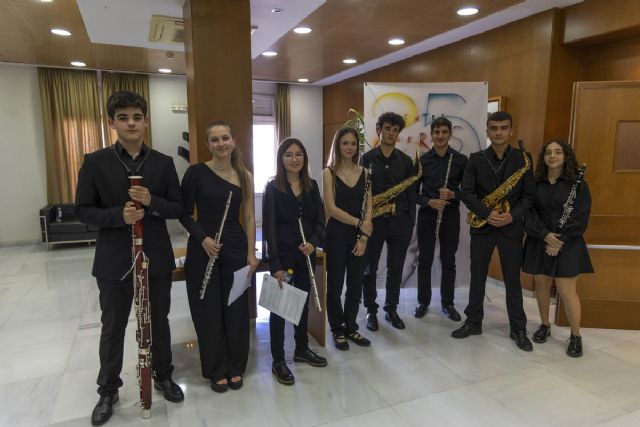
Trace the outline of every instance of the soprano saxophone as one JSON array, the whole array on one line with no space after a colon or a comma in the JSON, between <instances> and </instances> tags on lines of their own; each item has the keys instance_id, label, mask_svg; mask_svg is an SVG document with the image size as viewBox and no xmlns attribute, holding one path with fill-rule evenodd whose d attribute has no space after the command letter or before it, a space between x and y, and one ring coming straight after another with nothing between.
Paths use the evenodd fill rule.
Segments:
<instances>
[{"instance_id":1,"label":"soprano saxophone","mask_svg":"<svg viewBox=\"0 0 640 427\"><path fill-rule=\"evenodd\" d=\"M211 278L214 266L217 259L218 255L213 255L215 256L211 256L207 264L201 287L200 292L200 298L202 301L205 297L206 290ZM232 191L229 191L220 227L214 238L217 243L221 241L223 229L225 224L233 193Z\"/></svg>"}]
</instances>

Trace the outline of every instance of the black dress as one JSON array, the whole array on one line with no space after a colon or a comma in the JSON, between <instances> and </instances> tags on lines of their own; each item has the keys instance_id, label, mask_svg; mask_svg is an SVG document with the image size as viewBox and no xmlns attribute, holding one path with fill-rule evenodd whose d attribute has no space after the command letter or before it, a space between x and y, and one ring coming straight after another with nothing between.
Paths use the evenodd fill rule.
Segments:
<instances>
[{"instance_id":1,"label":"black dress","mask_svg":"<svg viewBox=\"0 0 640 427\"><path fill-rule=\"evenodd\" d=\"M534 274L540 274L552 277L574 277L582 273L594 273L593 269L583 234L587 227L591 206L591 198L587 183L583 182L575 199L573 211L562 229L558 232L558 224L563 212L563 207L571 190L573 182L561 176L553 185L546 178L536 181L535 196L533 206L525 216L525 224L527 236L524 248L523 272ZM545 253L546 243L544 239L549 232L561 234L560 238L564 243L562 248L556 257L551 257Z\"/></svg>"},{"instance_id":2,"label":"black dress","mask_svg":"<svg viewBox=\"0 0 640 427\"><path fill-rule=\"evenodd\" d=\"M182 191L185 214L180 221L190 234L188 241L185 271L189 304L192 317L198 338L203 376L215 382L227 376L231 377L243 375L247 364L249 348L249 327L248 296L246 292L229 306L228 298L233 282L233 273L246 265L247 255L247 237L240 223L241 188L220 177L203 162L189 167L184 176L182 183ZM223 245L215 264L204 300L200 300L199 295L202 282L209 259L201 244L207 236L214 238L220 227L228 195L231 190L232 196L221 239ZM197 208L198 220L193 220L194 207Z\"/></svg>"},{"instance_id":3,"label":"black dress","mask_svg":"<svg viewBox=\"0 0 640 427\"><path fill-rule=\"evenodd\" d=\"M356 322L362 291L362 285L366 260L366 254L355 256L351 252L355 245L357 237L357 228L341 222L331 216L327 223L324 242L324 248L327 258L327 314L332 333L344 333L349 334L359 330ZM348 186L332 170L332 175L334 179L334 195L336 207L357 218L361 217L361 211L365 186L365 174L363 170L357 183L352 187ZM341 296L346 272L347 278L344 310L341 303Z\"/></svg>"}]
</instances>

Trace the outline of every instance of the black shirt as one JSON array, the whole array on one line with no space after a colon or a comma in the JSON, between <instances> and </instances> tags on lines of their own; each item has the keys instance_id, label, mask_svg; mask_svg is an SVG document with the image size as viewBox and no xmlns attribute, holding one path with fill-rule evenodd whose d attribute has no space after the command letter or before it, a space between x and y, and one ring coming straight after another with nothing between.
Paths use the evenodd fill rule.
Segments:
<instances>
[{"instance_id":1,"label":"black shirt","mask_svg":"<svg viewBox=\"0 0 640 427\"><path fill-rule=\"evenodd\" d=\"M423 175L419 184L421 190L418 196L417 202L421 207L430 209L436 212L438 211L427 206L429 199L440 199L439 189L444 187L449 160L451 157L451 167L447 183L447 188L455 192L455 199L449 200L449 204L445 207L444 213L459 211L460 195L460 188L467 162L467 157L459 152L449 146L444 156L440 157L434 148L423 154L420 159L422 166Z\"/></svg>"},{"instance_id":2,"label":"black shirt","mask_svg":"<svg viewBox=\"0 0 640 427\"><path fill-rule=\"evenodd\" d=\"M361 165L371 169L372 195L375 196L411 177L417 173L410 157L398 149L394 149L389 157L385 157L382 152L379 146L362 155ZM410 219L413 224L415 220L416 186L412 185L396 197L393 201L396 206L396 213L408 213Z\"/></svg>"},{"instance_id":3,"label":"black shirt","mask_svg":"<svg viewBox=\"0 0 640 427\"><path fill-rule=\"evenodd\" d=\"M307 241L317 248L320 244L324 231L325 218L324 207L316 181L311 179L312 187L308 192L303 191L297 198L289 185L285 193L279 190L274 180L267 184L263 198L263 259L270 263L270 271L274 273L284 268L280 257L285 251L296 250L302 242L299 229L298 218L302 218L303 229Z\"/></svg>"},{"instance_id":4,"label":"black shirt","mask_svg":"<svg viewBox=\"0 0 640 427\"><path fill-rule=\"evenodd\" d=\"M138 174L143 163L146 157L148 151L148 147L143 143L140 150L138 156L134 159L120 142L117 140L113 147L114 150L123 164L128 173L128 176L134 176Z\"/></svg>"}]
</instances>

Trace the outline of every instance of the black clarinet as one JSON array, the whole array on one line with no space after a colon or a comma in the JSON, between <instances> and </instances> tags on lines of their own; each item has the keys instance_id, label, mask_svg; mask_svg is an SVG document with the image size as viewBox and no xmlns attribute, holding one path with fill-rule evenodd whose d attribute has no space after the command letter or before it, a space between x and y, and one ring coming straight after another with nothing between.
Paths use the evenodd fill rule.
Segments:
<instances>
[{"instance_id":1,"label":"black clarinet","mask_svg":"<svg viewBox=\"0 0 640 427\"><path fill-rule=\"evenodd\" d=\"M372 182L370 176L371 176L369 168L364 167L365 179L365 186L363 195L363 199L361 207L360 215L360 219L358 227L357 240L359 240L363 234L359 227L366 220L368 209L368 200L371 189Z\"/></svg>"},{"instance_id":2,"label":"black clarinet","mask_svg":"<svg viewBox=\"0 0 640 427\"><path fill-rule=\"evenodd\" d=\"M571 189L567 199L563 206L563 212L561 217L559 221L558 229L561 230L569 218L573 210L576 197L582 183L587 164L583 163L579 168L577 174L576 180L573 185Z\"/></svg>"}]
</instances>

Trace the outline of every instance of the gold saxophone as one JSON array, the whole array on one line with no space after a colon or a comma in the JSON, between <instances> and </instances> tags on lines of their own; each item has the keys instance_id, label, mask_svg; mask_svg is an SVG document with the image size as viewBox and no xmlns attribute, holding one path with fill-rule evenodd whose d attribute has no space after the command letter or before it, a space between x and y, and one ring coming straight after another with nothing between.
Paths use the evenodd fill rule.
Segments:
<instances>
[{"instance_id":1,"label":"gold saxophone","mask_svg":"<svg viewBox=\"0 0 640 427\"><path fill-rule=\"evenodd\" d=\"M482 203L486 206L500 213L506 213L510 212L510 205L507 199L509 192L514 188L530 167L530 162L523 145L522 141L518 141L519 147L523 154L525 165L514 173L494 191L483 198ZM487 220L479 217L474 212L468 212L467 223L473 228L479 228L483 226L487 223Z\"/></svg>"},{"instance_id":2,"label":"gold saxophone","mask_svg":"<svg viewBox=\"0 0 640 427\"><path fill-rule=\"evenodd\" d=\"M395 214L396 206L392 200L421 178L422 174L422 166L417 152L414 163L417 162L418 166L417 174L391 187L382 193L381 193L372 197L372 217L375 218L385 214Z\"/></svg>"}]
</instances>

